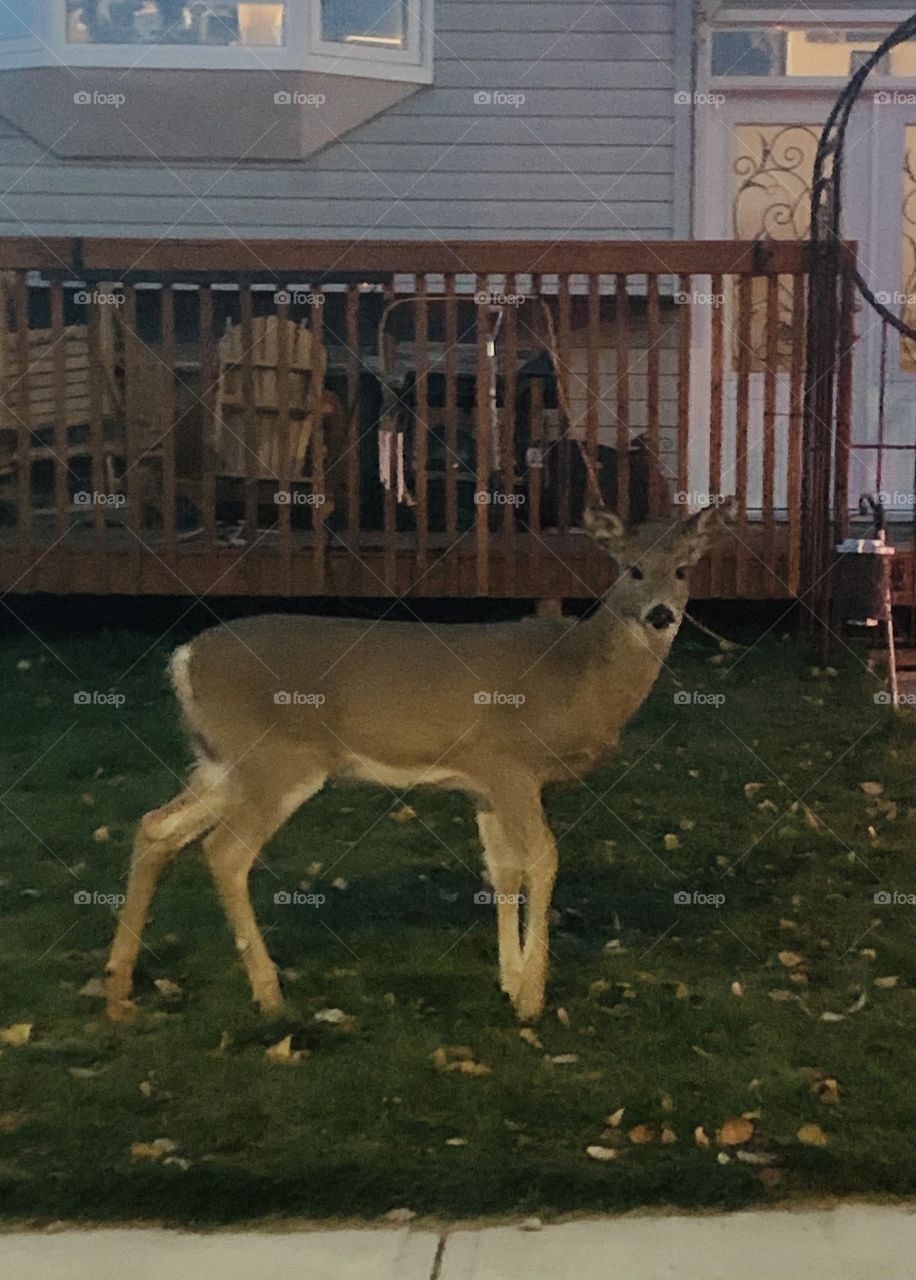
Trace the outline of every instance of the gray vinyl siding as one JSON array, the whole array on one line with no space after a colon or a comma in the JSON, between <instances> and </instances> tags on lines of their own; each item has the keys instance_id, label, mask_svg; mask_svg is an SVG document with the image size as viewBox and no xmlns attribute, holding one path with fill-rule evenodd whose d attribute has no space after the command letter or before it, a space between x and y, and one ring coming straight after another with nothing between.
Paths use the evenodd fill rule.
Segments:
<instances>
[{"instance_id":1,"label":"gray vinyl siding","mask_svg":"<svg viewBox=\"0 0 916 1280\"><path fill-rule=\"evenodd\" d=\"M435 82L306 161L257 163L62 162L8 126L0 131L0 234L338 238L654 238L688 234L690 113L674 106L674 91L690 80L689 0L592 4L591 0L436 0ZM474 105L474 93L483 90L525 94L520 107Z\"/></svg>"}]
</instances>

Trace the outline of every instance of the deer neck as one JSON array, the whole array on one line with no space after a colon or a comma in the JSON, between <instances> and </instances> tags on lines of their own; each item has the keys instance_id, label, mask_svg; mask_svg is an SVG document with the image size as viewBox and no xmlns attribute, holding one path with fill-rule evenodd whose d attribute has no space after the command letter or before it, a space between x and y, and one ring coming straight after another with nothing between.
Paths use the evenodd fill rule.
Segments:
<instances>
[{"instance_id":1,"label":"deer neck","mask_svg":"<svg viewBox=\"0 0 916 1280\"><path fill-rule=\"evenodd\" d=\"M617 723L621 727L628 721L649 694L670 651L677 628L673 626L660 632L636 619L617 617L602 600L601 608L583 626L585 648L584 661L593 695L607 710L609 724Z\"/></svg>"}]
</instances>

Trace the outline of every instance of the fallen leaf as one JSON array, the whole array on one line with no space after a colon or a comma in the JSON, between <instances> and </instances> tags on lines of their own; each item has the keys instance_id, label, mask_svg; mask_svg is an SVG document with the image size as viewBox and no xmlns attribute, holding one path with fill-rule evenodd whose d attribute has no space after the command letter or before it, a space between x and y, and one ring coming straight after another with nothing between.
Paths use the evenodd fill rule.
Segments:
<instances>
[{"instance_id":1,"label":"fallen leaf","mask_svg":"<svg viewBox=\"0 0 916 1280\"><path fill-rule=\"evenodd\" d=\"M804 958L796 952L788 950L778 952L778 959L783 966L790 969L795 968L804 964Z\"/></svg>"},{"instance_id":2,"label":"fallen leaf","mask_svg":"<svg viewBox=\"0 0 916 1280\"><path fill-rule=\"evenodd\" d=\"M681 818L678 824L680 830L685 831L690 831L694 829L696 825L694 820L687 818Z\"/></svg>"},{"instance_id":3,"label":"fallen leaf","mask_svg":"<svg viewBox=\"0 0 916 1280\"><path fill-rule=\"evenodd\" d=\"M797 1132L797 1137L803 1144L821 1147L827 1146L829 1141L828 1137L824 1132L819 1125L811 1123L802 1125Z\"/></svg>"},{"instance_id":4,"label":"fallen leaf","mask_svg":"<svg viewBox=\"0 0 916 1280\"><path fill-rule=\"evenodd\" d=\"M473 1051L470 1046L462 1045L441 1046L432 1053L431 1059L436 1069L444 1072L464 1074L470 1076L483 1076L491 1074L491 1068L475 1060Z\"/></svg>"},{"instance_id":5,"label":"fallen leaf","mask_svg":"<svg viewBox=\"0 0 916 1280\"><path fill-rule=\"evenodd\" d=\"M744 990L742 985L738 980L731 983L730 990L731 994L737 997L744 997Z\"/></svg>"},{"instance_id":6,"label":"fallen leaf","mask_svg":"<svg viewBox=\"0 0 916 1280\"><path fill-rule=\"evenodd\" d=\"M93 998L104 998L106 993L103 980L99 978L90 978L77 993L79 996Z\"/></svg>"},{"instance_id":7,"label":"fallen leaf","mask_svg":"<svg viewBox=\"0 0 916 1280\"><path fill-rule=\"evenodd\" d=\"M621 1107L607 1116L605 1122L608 1125L613 1128L618 1128L625 1113L625 1108Z\"/></svg>"},{"instance_id":8,"label":"fallen leaf","mask_svg":"<svg viewBox=\"0 0 916 1280\"><path fill-rule=\"evenodd\" d=\"M101 1073L100 1071L92 1068L76 1067L68 1068L68 1073L75 1079L85 1080L97 1078Z\"/></svg>"},{"instance_id":9,"label":"fallen leaf","mask_svg":"<svg viewBox=\"0 0 916 1280\"><path fill-rule=\"evenodd\" d=\"M182 1171L186 1171L191 1167L191 1163L187 1158L172 1156L168 1156L163 1162L165 1166L176 1167Z\"/></svg>"},{"instance_id":10,"label":"fallen leaf","mask_svg":"<svg viewBox=\"0 0 916 1280\"><path fill-rule=\"evenodd\" d=\"M269 1063L284 1065L298 1065L308 1055L306 1050L292 1050L292 1033L275 1044L267 1048L264 1055Z\"/></svg>"},{"instance_id":11,"label":"fallen leaf","mask_svg":"<svg viewBox=\"0 0 916 1280\"><path fill-rule=\"evenodd\" d=\"M314 1015L314 1020L318 1022L333 1025L338 1025L346 1022L349 1016L342 1010L338 1008L324 1008L317 1011Z\"/></svg>"},{"instance_id":12,"label":"fallen leaf","mask_svg":"<svg viewBox=\"0 0 916 1280\"><path fill-rule=\"evenodd\" d=\"M670 851L676 850L680 844L679 837L673 833L667 833L664 837L664 846L665 850Z\"/></svg>"},{"instance_id":13,"label":"fallen leaf","mask_svg":"<svg viewBox=\"0 0 916 1280\"><path fill-rule=\"evenodd\" d=\"M5 1028L0 1028L0 1043L13 1047L21 1047L29 1042L34 1023L17 1023Z\"/></svg>"},{"instance_id":14,"label":"fallen leaf","mask_svg":"<svg viewBox=\"0 0 916 1280\"><path fill-rule=\"evenodd\" d=\"M391 1209L385 1216L388 1221L395 1223L406 1223L412 1220L417 1216L415 1211L405 1207Z\"/></svg>"},{"instance_id":15,"label":"fallen leaf","mask_svg":"<svg viewBox=\"0 0 916 1280\"><path fill-rule=\"evenodd\" d=\"M548 1057L548 1061L557 1065L570 1065L579 1062L579 1055L572 1053L566 1053Z\"/></svg>"},{"instance_id":16,"label":"fallen leaf","mask_svg":"<svg viewBox=\"0 0 916 1280\"><path fill-rule=\"evenodd\" d=\"M528 1217L519 1224L520 1230L530 1232L534 1232L542 1230L543 1226L542 1220L537 1217Z\"/></svg>"},{"instance_id":17,"label":"fallen leaf","mask_svg":"<svg viewBox=\"0 0 916 1280\"><path fill-rule=\"evenodd\" d=\"M705 1132L703 1126L697 1126L694 1131L694 1140L696 1146L705 1149L710 1146L710 1141L708 1136Z\"/></svg>"},{"instance_id":18,"label":"fallen leaf","mask_svg":"<svg viewBox=\"0 0 916 1280\"><path fill-rule=\"evenodd\" d=\"M877 797L883 795L884 787L882 783L874 781L859 782L859 788L866 796L873 797Z\"/></svg>"},{"instance_id":19,"label":"fallen leaf","mask_svg":"<svg viewBox=\"0 0 916 1280\"><path fill-rule=\"evenodd\" d=\"M491 1068L484 1064L474 1061L462 1060L450 1064L446 1067L446 1071L455 1072L466 1075L476 1077L491 1075Z\"/></svg>"},{"instance_id":20,"label":"fallen leaf","mask_svg":"<svg viewBox=\"0 0 916 1280\"><path fill-rule=\"evenodd\" d=\"M443 1069L451 1063L461 1060L474 1061L474 1052L470 1046L460 1045L439 1046L430 1056L436 1069Z\"/></svg>"},{"instance_id":21,"label":"fallen leaf","mask_svg":"<svg viewBox=\"0 0 916 1280\"><path fill-rule=\"evenodd\" d=\"M445 1145L452 1147L462 1147L468 1145L467 1139L455 1136L445 1140Z\"/></svg>"},{"instance_id":22,"label":"fallen leaf","mask_svg":"<svg viewBox=\"0 0 916 1280\"><path fill-rule=\"evenodd\" d=\"M158 1138L151 1142L136 1142L131 1144L130 1151L131 1157L135 1160L146 1160L154 1162L160 1161L166 1156L178 1149L178 1144L167 1138Z\"/></svg>"},{"instance_id":23,"label":"fallen leaf","mask_svg":"<svg viewBox=\"0 0 916 1280\"><path fill-rule=\"evenodd\" d=\"M169 979L166 978L154 979L154 986L161 995L172 998L181 996L184 994L180 985Z\"/></svg>"},{"instance_id":24,"label":"fallen leaf","mask_svg":"<svg viewBox=\"0 0 916 1280\"><path fill-rule=\"evenodd\" d=\"M825 1011L820 1016L820 1021L830 1023L836 1023L845 1020L845 1016L846 1015L830 1011Z\"/></svg>"},{"instance_id":25,"label":"fallen leaf","mask_svg":"<svg viewBox=\"0 0 916 1280\"><path fill-rule=\"evenodd\" d=\"M867 1001L867 993L863 990L856 999L845 1011L848 1014L853 1014L859 1012L865 1005Z\"/></svg>"},{"instance_id":26,"label":"fallen leaf","mask_svg":"<svg viewBox=\"0 0 916 1280\"><path fill-rule=\"evenodd\" d=\"M742 1116L728 1118L717 1132L716 1139L720 1146L737 1146L750 1140L754 1132L754 1124Z\"/></svg>"},{"instance_id":27,"label":"fallen leaf","mask_svg":"<svg viewBox=\"0 0 916 1280\"><path fill-rule=\"evenodd\" d=\"M562 1007L558 1007L556 1013L558 1019L563 1026L568 1028L570 1025L570 1017L566 1009Z\"/></svg>"},{"instance_id":28,"label":"fallen leaf","mask_svg":"<svg viewBox=\"0 0 916 1280\"><path fill-rule=\"evenodd\" d=\"M771 1167L761 1169L758 1174L758 1179L766 1188L771 1189L779 1185L782 1178L781 1170Z\"/></svg>"},{"instance_id":29,"label":"fallen leaf","mask_svg":"<svg viewBox=\"0 0 916 1280\"><path fill-rule=\"evenodd\" d=\"M873 980L873 984L876 988L885 989L893 988L897 985L899 978L897 975L886 976L878 977Z\"/></svg>"},{"instance_id":30,"label":"fallen leaf","mask_svg":"<svg viewBox=\"0 0 916 1280\"><path fill-rule=\"evenodd\" d=\"M405 804L396 810L392 810L388 816L394 821L399 824L404 824L413 820L417 817L416 811L410 806Z\"/></svg>"},{"instance_id":31,"label":"fallen leaf","mask_svg":"<svg viewBox=\"0 0 916 1280\"><path fill-rule=\"evenodd\" d=\"M616 1149L598 1145L591 1145L586 1148L586 1155L592 1159L601 1162L609 1162L615 1160L618 1154Z\"/></svg>"},{"instance_id":32,"label":"fallen leaf","mask_svg":"<svg viewBox=\"0 0 916 1280\"><path fill-rule=\"evenodd\" d=\"M774 1164L777 1158L774 1154L760 1151L755 1151L737 1150L736 1157L739 1162L749 1165L756 1166L766 1166Z\"/></svg>"},{"instance_id":33,"label":"fallen leaf","mask_svg":"<svg viewBox=\"0 0 916 1280\"><path fill-rule=\"evenodd\" d=\"M826 1076L812 1083L811 1092L815 1093L822 1101L828 1104L838 1104L840 1100L840 1086L838 1080L833 1077Z\"/></svg>"},{"instance_id":34,"label":"fallen leaf","mask_svg":"<svg viewBox=\"0 0 916 1280\"><path fill-rule=\"evenodd\" d=\"M102 843L107 842L110 838L110 829L106 826L101 826L92 832L92 838L95 842Z\"/></svg>"},{"instance_id":35,"label":"fallen leaf","mask_svg":"<svg viewBox=\"0 0 916 1280\"><path fill-rule=\"evenodd\" d=\"M751 800L763 788L764 784L760 782L749 782L744 785L744 794L747 800Z\"/></svg>"},{"instance_id":36,"label":"fallen leaf","mask_svg":"<svg viewBox=\"0 0 916 1280\"><path fill-rule=\"evenodd\" d=\"M642 1145L651 1143L655 1141L657 1136L655 1126L650 1124L641 1124L629 1129L628 1136L630 1142L636 1145Z\"/></svg>"},{"instance_id":37,"label":"fallen leaf","mask_svg":"<svg viewBox=\"0 0 916 1280\"><path fill-rule=\"evenodd\" d=\"M670 1145L677 1142L677 1135L669 1125L663 1125L661 1132L661 1143L664 1145Z\"/></svg>"},{"instance_id":38,"label":"fallen leaf","mask_svg":"<svg viewBox=\"0 0 916 1280\"><path fill-rule=\"evenodd\" d=\"M543 1045L533 1028L525 1027L520 1029L518 1033L520 1038L532 1047L540 1050L543 1049Z\"/></svg>"}]
</instances>

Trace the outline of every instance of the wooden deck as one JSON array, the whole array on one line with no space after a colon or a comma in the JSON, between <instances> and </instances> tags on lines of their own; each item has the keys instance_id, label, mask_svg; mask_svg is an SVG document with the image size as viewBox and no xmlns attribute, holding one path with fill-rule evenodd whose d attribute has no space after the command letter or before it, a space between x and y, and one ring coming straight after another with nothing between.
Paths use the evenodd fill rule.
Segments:
<instances>
[{"instance_id":1,"label":"wooden deck","mask_svg":"<svg viewBox=\"0 0 916 1280\"><path fill-rule=\"evenodd\" d=\"M732 550L694 574L695 596L787 599L798 591L801 542L801 471L807 245L791 242L454 243L35 241L0 241L2 328L0 347L0 591L273 596L588 597L607 586L610 569L577 527L594 478L606 503L634 522L662 521L721 491L736 493L741 508ZM304 331L319 376L291 377L291 342ZM88 357L79 362L80 399L71 388L74 334Z\"/></svg>"}]
</instances>

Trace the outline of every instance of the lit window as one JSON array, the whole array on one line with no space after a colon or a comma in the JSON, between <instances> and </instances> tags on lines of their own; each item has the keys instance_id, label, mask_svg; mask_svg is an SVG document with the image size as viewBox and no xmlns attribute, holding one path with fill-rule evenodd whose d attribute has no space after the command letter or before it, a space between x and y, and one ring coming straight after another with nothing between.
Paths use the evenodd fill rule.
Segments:
<instances>
[{"instance_id":1,"label":"lit window","mask_svg":"<svg viewBox=\"0 0 916 1280\"><path fill-rule=\"evenodd\" d=\"M216 0L73 0L67 0L67 39L69 43L136 45L171 44L217 46L246 46L275 47L284 45L285 3L253 1L247 3Z\"/></svg>"},{"instance_id":2,"label":"lit window","mask_svg":"<svg viewBox=\"0 0 916 1280\"><path fill-rule=\"evenodd\" d=\"M401 49L405 47L407 40L407 6L405 0L321 0L321 38L327 42Z\"/></svg>"}]
</instances>

